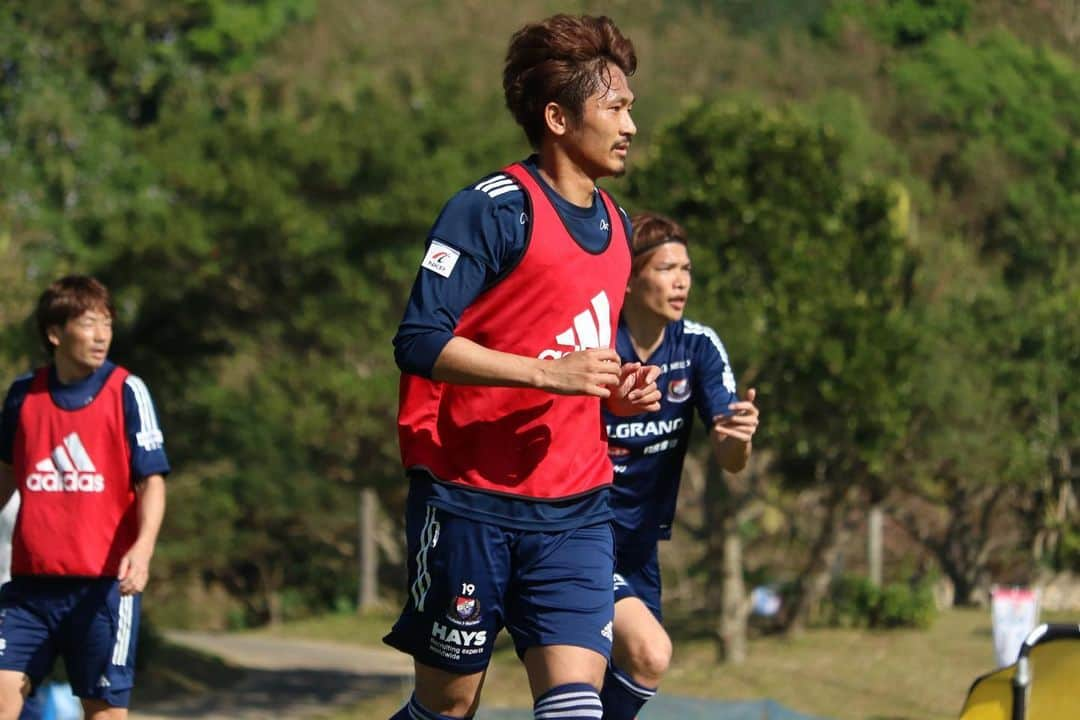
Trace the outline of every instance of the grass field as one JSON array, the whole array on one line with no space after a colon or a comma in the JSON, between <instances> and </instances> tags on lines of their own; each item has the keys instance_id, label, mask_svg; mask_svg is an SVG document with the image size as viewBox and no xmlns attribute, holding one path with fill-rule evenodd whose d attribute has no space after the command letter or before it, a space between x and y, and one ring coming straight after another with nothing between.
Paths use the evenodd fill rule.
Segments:
<instances>
[{"instance_id":1,"label":"grass field","mask_svg":"<svg viewBox=\"0 0 1080 720\"><path fill-rule=\"evenodd\" d=\"M792 641L773 636L753 641L747 662L737 667L716 663L712 646L705 641L676 641L675 657L662 691L675 695L732 700L770 697L795 710L838 720L929 720L956 718L969 686L976 677L994 668L989 615L987 610L961 609L942 613L928 631L813 630ZM376 643L392 622L393 613L376 613L361 617L342 615L291 624L267 633L357 643ZM531 707L526 677L503 633L485 688L483 708ZM326 716L332 720L388 717L400 706L402 696L376 698L344 711ZM1062 621L1076 618L1055 617L1044 619Z\"/></svg>"}]
</instances>

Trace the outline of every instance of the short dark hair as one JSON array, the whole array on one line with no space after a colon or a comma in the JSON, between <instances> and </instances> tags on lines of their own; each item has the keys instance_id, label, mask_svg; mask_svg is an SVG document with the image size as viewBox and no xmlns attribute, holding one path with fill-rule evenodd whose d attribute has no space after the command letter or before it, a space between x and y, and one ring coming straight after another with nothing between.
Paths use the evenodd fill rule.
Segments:
<instances>
[{"instance_id":1,"label":"short dark hair","mask_svg":"<svg viewBox=\"0 0 1080 720\"><path fill-rule=\"evenodd\" d=\"M76 318L88 311L102 309L106 310L111 318L115 318L115 310L110 293L104 284L92 277L84 275L68 275L50 284L39 298L35 315L40 338L47 352L51 355L54 349L48 337L48 331L50 327L65 325L70 320Z\"/></svg>"},{"instance_id":2,"label":"short dark hair","mask_svg":"<svg viewBox=\"0 0 1080 720\"><path fill-rule=\"evenodd\" d=\"M557 102L576 121L581 121L585 101L605 83L611 84L607 64L612 63L630 77L636 69L637 59L632 42L623 35L611 19L605 16L577 16L558 14L539 22L526 25L512 36L507 53L503 76L503 83L506 105L524 131L533 147L538 148L544 136L544 109L549 102Z\"/></svg>"},{"instance_id":3,"label":"short dark hair","mask_svg":"<svg viewBox=\"0 0 1080 720\"><path fill-rule=\"evenodd\" d=\"M677 242L688 246L687 234L684 228L678 223L672 219L657 213L643 212L634 215L631 220L632 227L631 250L633 259L632 263L631 274L635 275L646 265L651 254L660 246L669 242Z\"/></svg>"}]
</instances>

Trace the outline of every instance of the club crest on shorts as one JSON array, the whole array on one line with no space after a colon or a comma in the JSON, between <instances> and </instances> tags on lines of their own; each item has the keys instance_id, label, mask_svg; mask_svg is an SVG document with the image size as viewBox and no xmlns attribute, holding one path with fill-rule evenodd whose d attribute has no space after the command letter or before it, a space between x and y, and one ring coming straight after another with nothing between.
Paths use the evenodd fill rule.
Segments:
<instances>
[{"instance_id":1,"label":"club crest on shorts","mask_svg":"<svg viewBox=\"0 0 1080 720\"><path fill-rule=\"evenodd\" d=\"M459 624L468 625L477 624L480 620L480 604L477 598L467 596L459 595L454 598L451 604L447 617L452 621Z\"/></svg>"},{"instance_id":2,"label":"club crest on shorts","mask_svg":"<svg viewBox=\"0 0 1080 720\"><path fill-rule=\"evenodd\" d=\"M685 402L691 396L691 388L689 379L684 377L671 380L668 384L667 389L666 399L671 402L680 403Z\"/></svg>"}]
</instances>

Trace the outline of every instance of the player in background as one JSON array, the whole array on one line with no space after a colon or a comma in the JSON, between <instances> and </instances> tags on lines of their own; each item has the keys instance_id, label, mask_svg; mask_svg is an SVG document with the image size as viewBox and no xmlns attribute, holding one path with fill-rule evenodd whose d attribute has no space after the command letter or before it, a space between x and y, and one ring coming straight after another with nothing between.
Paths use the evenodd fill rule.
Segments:
<instances>
[{"instance_id":1,"label":"player in background","mask_svg":"<svg viewBox=\"0 0 1080 720\"><path fill-rule=\"evenodd\" d=\"M611 345L630 269L628 220L608 194L595 186L598 178L623 174L635 127L629 112L634 98L627 81L637 65L632 44L607 17L557 15L522 28L511 39L504 68L505 102L537 153L473 183L450 199L429 233L427 248L394 344L400 368L399 442L410 485L406 520L409 566L408 601L385 642L415 657L415 693L392 720L447 720L473 717L497 632L507 627L528 673L536 718L596 719L602 711L598 694L609 656L614 608L609 579L614 560L608 496L612 473L600 419L601 401L617 416L659 408L654 368L621 363Z\"/></svg>"},{"instance_id":2,"label":"player in background","mask_svg":"<svg viewBox=\"0 0 1080 720\"><path fill-rule=\"evenodd\" d=\"M53 362L13 381L5 399L0 430L0 503L6 503L16 489L22 498L13 537L11 581L0 589L0 720L16 720L25 696L38 686L58 655L63 655L69 680L89 720L126 719L133 681L140 604L165 507L165 475L170 471L155 410L145 383L108 359L115 313L108 289L88 276L67 276L51 284L39 298L36 317L41 339Z\"/></svg>"},{"instance_id":3,"label":"player in background","mask_svg":"<svg viewBox=\"0 0 1080 720\"><path fill-rule=\"evenodd\" d=\"M740 401L727 353L715 330L682 317L691 287L691 267L685 230L674 221L656 214L640 214L633 218L632 273L618 328L617 349L622 359L661 367L657 384L662 394L660 410L648 414L624 418L604 411L614 476L612 499L616 545L614 645L602 695L605 720L631 720L654 693L671 660L672 644L661 623L661 579L658 561L658 541L670 539L681 473L695 409L706 425L720 465L729 472L737 472L746 465L760 417L753 388Z\"/></svg>"},{"instance_id":4,"label":"player in background","mask_svg":"<svg viewBox=\"0 0 1080 720\"><path fill-rule=\"evenodd\" d=\"M0 512L0 586L10 581L11 550L12 546L11 541L20 504L19 495L15 491ZM41 720L44 705L40 694L36 694L26 697L18 720Z\"/></svg>"}]
</instances>

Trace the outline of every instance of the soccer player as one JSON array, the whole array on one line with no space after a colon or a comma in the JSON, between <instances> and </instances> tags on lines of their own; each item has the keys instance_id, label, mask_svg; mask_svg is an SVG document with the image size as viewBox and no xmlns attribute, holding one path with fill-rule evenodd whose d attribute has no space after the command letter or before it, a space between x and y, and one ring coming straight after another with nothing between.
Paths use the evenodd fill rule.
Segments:
<instances>
[{"instance_id":1,"label":"soccer player","mask_svg":"<svg viewBox=\"0 0 1080 720\"><path fill-rule=\"evenodd\" d=\"M0 585L10 582L11 542L19 507L19 496L17 492L11 495L8 501L0 512ZM44 704L39 694L26 697L18 720L40 720L43 715Z\"/></svg>"},{"instance_id":2,"label":"soccer player","mask_svg":"<svg viewBox=\"0 0 1080 720\"><path fill-rule=\"evenodd\" d=\"M0 720L16 720L25 696L38 686L58 655L64 656L68 678L88 720L126 719L133 679L141 593L146 584L165 505L165 475L170 471L155 410L145 383L107 359L115 313L108 289L90 276L67 276L49 285L40 298L35 315L41 339L53 362L15 380L7 393L0 428L0 503L17 489L22 500L13 537L12 578L0 591Z\"/></svg>"},{"instance_id":3,"label":"soccer player","mask_svg":"<svg viewBox=\"0 0 1080 720\"><path fill-rule=\"evenodd\" d=\"M557 15L522 28L511 38L503 74L506 103L537 153L471 184L451 198L435 223L394 346L400 369L399 443L410 484L406 521L409 564L409 595L401 615L385 642L415 657L415 693L393 720L442 720L473 717L496 634L506 626L527 669L536 717L575 720L600 716L600 689L610 650L613 603L610 584L613 552L608 495L612 475L599 415L601 400L615 414L636 414L658 408L657 368L621 363L611 344L630 269L628 218L595 180L622 174L636 129L629 112L634 99L627 80L637 66L633 46L607 17Z\"/></svg>"},{"instance_id":4,"label":"soccer player","mask_svg":"<svg viewBox=\"0 0 1080 720\"><path fill-rule=\"evenodd\" d=\"M626 419L604 411L614 475L612 501L616 547L614 645L602 695L605 720L631 720L655 691L671 660L671 641L661 624L661 582L657 551L659 541L670 539L680 478L695 408L708 429L721 466L734 473L746 466L759 420L754 388L747 391L745 401L737 398L735 380L725 347L713 329L682 318L691 285L691 267L685 230L672 220L652 213L633 216L632 274L617 333L617 349L621 358L658 365L662 371L656 383L663 393L659 411Z\"/></svg>"}]
</instances>

